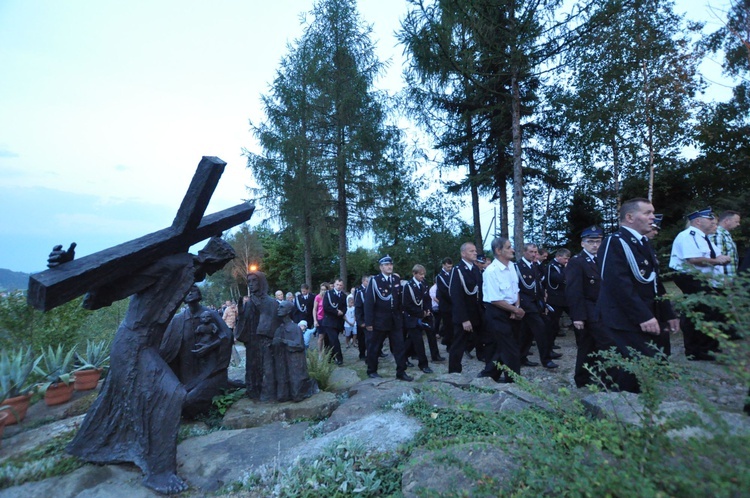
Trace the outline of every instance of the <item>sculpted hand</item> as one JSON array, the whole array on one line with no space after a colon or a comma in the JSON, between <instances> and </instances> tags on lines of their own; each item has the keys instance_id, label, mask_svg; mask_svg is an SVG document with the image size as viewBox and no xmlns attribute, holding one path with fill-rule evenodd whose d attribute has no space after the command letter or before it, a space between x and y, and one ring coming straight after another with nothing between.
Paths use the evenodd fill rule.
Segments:
<instances>
[{"instance_id":1,"label":"sculpted hand","mask_svg":"<svg viewBox=\"0 0 750 498\"><path fill-rule=\"evenodd\" d=\"M77 244L74 241L66 252L62 250L62 245L57 245L53 247L53 249L48 258L48 268L53 268L58 266L62 264L73 260L75 255L75 251L74 250Z\"/></svg>"},{"instance_id":2,"label":"sculpted hand","mask_svg":"<svg viewBox=\"0 0 750 498\"><path fill-rule=\"evenodd\" d=\"M579 330L583 330L584 329L585 323L584 321L573 321L573 325L575 329Z\"/></svg>"},{"instance_id":3,"label":"sculpted hand","mask_svg":"<svg viewBox=\"0 0 750 498\"><path fill-rule=\"evenodd\" d=\"M640 324L640 326L643 332L655 335L659 335L660 331L659 323L655 317L649 320Z\"/></svg>"}]
</instances>

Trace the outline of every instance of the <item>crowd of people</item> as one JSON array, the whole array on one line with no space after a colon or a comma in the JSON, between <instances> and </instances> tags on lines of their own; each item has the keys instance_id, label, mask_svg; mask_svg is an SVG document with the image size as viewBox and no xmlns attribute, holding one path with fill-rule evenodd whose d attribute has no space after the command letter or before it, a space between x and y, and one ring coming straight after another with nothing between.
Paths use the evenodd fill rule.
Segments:
<instances>
[{"instance_id":1,"label":"crowd of people","mask_svg":"<svg viewBox=\"0 0 750 498\"><path fill-rule=\"evenodd\" d=\"M458 262L446 256L431 285L427 284L425 267L417 263L403 279L394 270L393 260L387 255L380 258L378 274L363 276L359 285L345 293L343 279L322 283L316 295L303 283L298 293L275 291L276 302L288 301L293 305L291 320L301 328L306 348L315 337L319 351L330 351L332 362L343 365L342 345L357 348L371 378L379 378L378 366L386 339L396 364L396 378L406 381L414 380L407 372L414 359L422 372L431 373L430 362L448 362L448 373L462 372L464 362L475 358L484 365L479 375L500 382L513 382L511 372L520 375L522 367L558 368L556 338L566 334L560 323L567 316L574 332L577 351L573 378L577 387L608 381L615 388L638 393L638 380L626 371L613 368L604 376L593 374L598 352L612 348L628 358L634 350L646 356L671 355L670 334L683 331L686 354L689 360L713 361L719 345L715 338L704 334L688 317L680 317L667 299L657 258L650 241L659 234L662 219L649 200L639 198L623 202L619 214L619 229L607 237L599 226L588 226L581 234L581 251L573 256L568 249L558 248L548 261L549 253L532 242L523 244L522 253L518 256L508 238L496 237L486 258L470 241L460 246ZM674 239L668 268L676 272L675 283L685 293L718 292L723 278L731 278L738 272L738 253L730 232L740 225L740 214L730 210L717 217L708 208L687 215L687 227ZM227 302L222 311L225 322L233 329L237 315L237 305ZM702 311L711 319L722 320L720 313L703 305ZM695 273L713 274L716 278L700 279ZM538 360L529 352L535 343ZM447 358L442 356L440 345L444 346Z\"/></svg>"}]
</instances>

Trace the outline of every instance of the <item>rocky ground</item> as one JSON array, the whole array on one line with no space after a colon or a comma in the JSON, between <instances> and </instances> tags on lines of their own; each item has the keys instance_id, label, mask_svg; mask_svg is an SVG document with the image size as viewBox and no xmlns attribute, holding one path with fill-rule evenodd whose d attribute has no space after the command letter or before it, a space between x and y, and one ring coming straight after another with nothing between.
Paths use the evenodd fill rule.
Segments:
<instances>
[{"instance_id":1,"label":"rocky ground","mask_svg":"<svg viewBox=\"0 0 750 498\"><path fill-rule=\"evenodd\" d=\"M490 379L476 378L483 365L475 359L465 358L463 374L447 374L447 362L429 364L435 373L425 375L415 367L407 370L415 382L396 381L392 354L382 360L379 371L383 379L367 379L364 362L359 360L357 349L344 347L344 366L336 368L332 376L332 392L322 392L300 403L263 404L241 399L227 412L223 422L225 430L202 435L203 425L189 423L195 434L178 445L178 472L191 486L188 496L203 496L217 491L229 483L246 479L250 473L266 466L290 465L297 457L315 457L327 445L344 438L353 438L372 451L389 452L411 439L420 429L419 423L398 411L386 409L385 405L417 391L426 395L432 404L474 404L488 410L520 410L544 403L511 384L498 384ZM69 474L2 490L0 497L146 497L155 495L140 485L141 473L133 465L85 466ZM475 444L468 448L453 447L433 452L416 451L405 465L401 488L405 497L416 496L414 490L427 487L436 490L461 489L466 478L459 466L445 466L445 451L458 456L471 453L473 462L480 460L501 479L514 465L497 448ZM51 409L40 403L32 406L22 426L7 428L0 453L0 464L10 456L26 451L79 424L92 395L79 393L72 403ZM544 390L553 393L567 387L571 396L606 410L616 410L626 420L636 404L636 396L592 395L587 389L575 389L572 378L576 350L572 331L557 339L563 357L556 361L561 367L551 371L540 367L522 367L522 375ZM740 414L747 387L734 383L725 366L716 363L688 362L684 359L681 336L674 336L672 362L689 368L696 376L695 388L722 410L733 426L749 428L746 418ZM668 393L667 402L675 409L684 409L693 398L688 389L681 388ZM244 366L240 364L230 368L230 377L238 379L244 378ZM609 396L626 402L618 406ZM317 424L309 420L325 420ZM467 390L471 386L482 389Z\"/></svg>"}]
</instances>

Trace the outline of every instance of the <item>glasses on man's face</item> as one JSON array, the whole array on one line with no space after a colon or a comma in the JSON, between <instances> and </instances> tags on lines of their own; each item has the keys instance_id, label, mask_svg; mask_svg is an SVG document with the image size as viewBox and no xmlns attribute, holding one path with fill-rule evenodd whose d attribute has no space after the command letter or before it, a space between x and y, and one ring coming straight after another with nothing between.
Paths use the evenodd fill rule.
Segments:
<instances>
[{"instance_id":1,"label":"glasses on man's face","mask_svg":"<svg viewBox=\"0 0 750 498\"><path fill-rule=\"evenodd\" d=\"M583 242L584 243L592 245L597 245L601 244L601 239L584 239Z\"/></svg>"}]
</instances>

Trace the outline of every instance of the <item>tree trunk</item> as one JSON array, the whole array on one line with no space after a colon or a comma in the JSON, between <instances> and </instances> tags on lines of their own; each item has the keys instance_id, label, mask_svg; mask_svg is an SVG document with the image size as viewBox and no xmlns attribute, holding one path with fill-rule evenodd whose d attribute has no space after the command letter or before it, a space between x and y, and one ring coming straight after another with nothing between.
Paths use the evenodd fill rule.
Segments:
<instances>
[{"instance_id":1,"label":"tree trunk","mask_svg":"<svg viewBox=\"0 0 750 498\"><path fill-rule=\"evenodd\" d=\"M336 164L337 174L336 182L337 194L338 238L338 248L340 271L340 278L344 280L345 286L348 284L347 279L347 253L348 247L347 238L348 210L346 194L346 159L344 155L344 150L345 132L340 128L337 149Z\"/></svg>"},{"instance_id":2,"label":"tree trunk","mask_svg":"<svg viewBox=\"0 0 750 498\"><path fill-rule=\"evenodd\" d=\"M470 188L472 203L474 243L480 253L483 246L479 205L478 182L477 178L478 174L474 153L473 141L474 137L473 131L472 118L466 115L467 138L470 145L468 147L468 172L470 183Z\"/></svg>"},{"instance_id":3,"label":"tree trunk","mask_svg":"<svg viewBox=\"0 0 750 498\"><path fill-rule=\"evenodd\" d=\"M507 183L507 177L504 173L500 176L499 183L500 218L499 232L502 237L509 238L509 213L508 206Z\"/></svg>"},{"instance_id":4,"label":"tree trunk","mask_svg":"<svg viewBox=\"0 0 750 498\"><path fill-rule=\"evenodd\" d=\"M519 256L522 252L524 241L523 210L523 183L522 160L522 150L520 116L520 89L518 83L518 70L514 67L511 75L512 97L512 130L513 152L513 174L514 236L514 249Z\"/></svg>"}]
</instances>

